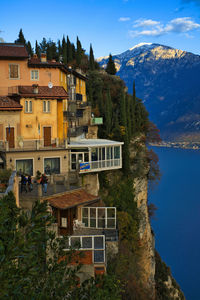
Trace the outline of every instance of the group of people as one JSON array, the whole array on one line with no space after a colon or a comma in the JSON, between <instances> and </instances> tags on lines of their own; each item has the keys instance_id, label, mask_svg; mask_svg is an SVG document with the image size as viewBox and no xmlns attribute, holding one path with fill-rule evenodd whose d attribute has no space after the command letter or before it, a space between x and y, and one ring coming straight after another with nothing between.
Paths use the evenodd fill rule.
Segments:
<instances>
[{"instance_id":1,"label":"group of people","mask_svg":"<svg viewBox=\"0 0 200 300\"><path fill-rule=\"evenodd\" d=\"M24 174L21 174L21 194L24 190L27 194L27 188L28 186L28 190L30 193L33 189L32 179L30 175L29 174L27 178Z\"/></svg>"},{"instance_id":2,"label":"group of people","mask_svg":"<svg viewBox=\"0 0 200 300\"><path fill-rule=\"evenodd\" d=\"M23 174L21 174L21 194L24 190L27 194L27 191L31 192L33 190L33 186L32 179L30 175L28 175L28 177ZM47 174L42 174L42 175L39 182L41 185L42 183L43 193L47 193L47 189L48 179L46 175ZM27 189L28 187L28 191Z\"/></svg>"}]
</instances>

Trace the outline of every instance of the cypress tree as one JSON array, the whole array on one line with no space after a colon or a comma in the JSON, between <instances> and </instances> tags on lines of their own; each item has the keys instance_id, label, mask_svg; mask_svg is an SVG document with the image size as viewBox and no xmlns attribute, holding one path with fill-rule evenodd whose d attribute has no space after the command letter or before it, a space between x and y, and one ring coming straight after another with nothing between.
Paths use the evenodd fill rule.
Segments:
<instances>
[{"instance_id":1,"label":"cypress tree","mask_svg":"<svg viewBox=\"0 0 200 300\"><path fill-rule=\"evenodd\" d=\"M26 45L26 42L22 29L20 29L18 37L17 41L16 39L15 42L17 44L21 44Z\"/></svg>"},{"instance_id":2,"label":"cypress tree","mask_svg":"<svg viewBox=\"0 0 200 300\"><path fill-rule=\"evenodd\" d=\"M62 59L64 64L66 65L67 63L67 46L66 41L64 36L63 35L62 44Z\"/></svg>"},{"instance_id":3,"label":"cypress tree","mask_svg":"<svg viewBox=\"0 0 200 300\"><path fill-rule=\"evenodd\" d=\"M40 48L36 39L35 48L35 52L37 55L39 59L40 57L40 52L41 54Z\"/></svg>"},{"instance_id":4,"label":"cypress tree","mask_svg":"<svg viewBox=\"0 0 200 300\"><path fill-rule=\"evenodd\" d=\"M71 44L72 50L72 59L75 60L76 58L76 51L74 43Z\"/></svg>"},{"instance_id":5,"label":"cypress tree","mask_svg":"<svg viewBox=\"0 0 200 300\"><path fill-rule=\"evenodd\" d=\"M71 43L68 36L67 37L67 63L71 62L73 60L72 55L72 48Z\"/></svg>"},{"instance_id":6,"label":"cypress tree","mask_svg":"<svg viewBox=\"0 0 200 300\"><path fill-rule=\"evenodd\" d=\"M115 67L115 64L112 58L112 56L110 53L109 57L106 69L106 71L108 74L115 75L117 71Z\"/></svg>"},{"instance_id":7,"label":"cypress tree","mask_svg":"<svg viewBox=\"0 0 200 300\"><path fill-rule=\"evenodd\" d=\"M33 54L33 49L30 42L29 40L26 46L27 51L30 57L31 56L32 58Z\"/></svg>"},{"instance_id":8,"label":"cypress tree","mask_svg":"<svg viewBox=\"0 0 200 300\"><path fill-rule=\"evenodd\" d=\"M46 53L47 51L47 43L46 38L43 38L42 42L40 44L40 49L41 53Z\"/></svg>"},{"instance_id":9,"label":"cypress tree","mask_svg":"<svg viewBox=\"0 0 200 300\"><path fill-rule=\"evenodd\" d=\"M63 60L62 49L61 43L59 39L57 44L59 45L57 46L58 52L58 60L61 61Z\"/></svg>"},{"instance_id":10,"label":"cypress tree","mask_svg":"<svg viewBox=\"0 0 200 300\"><path fill-rule=\"evenodd\" d=\"M90 70L94 70L95 68L94 54L93 53L92 45L90 43L90 47L89 62L89 68Z\"/></svg>"},{"instance_id":11,"label":"cypress tree","mask_svg":"<svg viewBox=\"0 0 200 300\"><path fill-rule=\"evenodd\" d=\"M120 97L120 125L124 127L125 129L127 125L126 118L126 113L125 98L124 92L122 89Z\"/></svg>"},{"instance_id":12,"label":"cypress tree","mask_svg":"<svg viewBox=\"0 0 200 300\"><path fill-rule=\"evenodd\" d=\"M132 126L131 122L130 111L131 113L130 108L130 98L128 94L126 94L126 103L125 101L126 107L126 113L127 127L127 131L129 142L131 138L131 124Z\"/></svg>"},{"instance_id":13,"label":"cypress tree","mask_svg":"<svg viewBox=\"0 0 200 300\"><path fill-rule=\"evenodd\" d=\"M76 46L77 44L76 53L76 62L79 67L81 63L82 53L82 46L80 41L77 35L77 39Z\"/></svg>"}]
</instances>

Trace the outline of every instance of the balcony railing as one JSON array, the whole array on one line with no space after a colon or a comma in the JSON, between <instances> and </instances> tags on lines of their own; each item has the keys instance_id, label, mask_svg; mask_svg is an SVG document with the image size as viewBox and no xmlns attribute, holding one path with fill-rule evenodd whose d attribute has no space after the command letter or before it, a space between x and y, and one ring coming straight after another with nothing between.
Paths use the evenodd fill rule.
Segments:
<instances>
[{"instance_id":1,"label":"balcony railing","mask_svg":"<svg viewBox=\"0 0 200 300\"><path fill-rule=\"evenodd\" d=\"M58 137L54 139L51 139L51 144L46 146L44 145L44 141L43 139L37 140L27 140L21 139L17 141L15 141L15 144L13 148L9 147L9 142L7 141L0 141L0 151L12 152L13 151L29 151L34 150L32 151L43 149L48 149L46 150L57 148L67 148L67 140L59 141Z\"/></svg>"},{"instance_id":2,"label":"balcony railing","mask_svg":"<svg viewBox=\"0 0 200 300\"><path fill-rule=\"evenodd\" d=\"M122 165L122 160L120 159L108 159L110 160L93 161L87 162L83 162L79 164L79 172L82 173L92 172L96 171L112 169L117 169L121 167Z\"/></svg>"}]
</instances>

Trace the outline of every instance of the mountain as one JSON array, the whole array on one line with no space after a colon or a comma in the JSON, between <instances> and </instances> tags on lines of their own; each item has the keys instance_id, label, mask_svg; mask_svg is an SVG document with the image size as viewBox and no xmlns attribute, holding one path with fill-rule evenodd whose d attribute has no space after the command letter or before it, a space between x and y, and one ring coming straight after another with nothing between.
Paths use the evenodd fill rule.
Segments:
<instances>
[{"instance_id":1,"label":"mountain","mask_svg":"<svg viewBox=\"0 0 200 300\"><path fill-rule=\"evenodd\" d=\"M133 82L135 79L137 97L141 98L150 114L150 118L158 127L164 140L189 141L200 141L200 81L199 77L200 73L200 56L184 51L158 44L146 43L141 43L126 51L118 55L113 55L117 71L117 75L121 77L125 82L130 93L132 93ZM98 59L99 64L103 67L107 65L108 57Z\"/></svg>"}]
</instances>

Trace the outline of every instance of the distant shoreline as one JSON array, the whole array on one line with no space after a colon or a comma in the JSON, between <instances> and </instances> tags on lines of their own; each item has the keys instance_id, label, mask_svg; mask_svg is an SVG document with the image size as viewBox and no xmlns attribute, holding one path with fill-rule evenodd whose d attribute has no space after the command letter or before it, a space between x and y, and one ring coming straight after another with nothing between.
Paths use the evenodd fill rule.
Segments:
<instances>
[{"instance_id":1,"label":"distant shoreline","mask_svg":"<svg viewBox=\"0 0 200 300\"><path fill-rule=\"evenodd\" d=\"M199 143L197 142L164 142L164 141L160 143L149 143L150 146L160 147L173 148L187 149L196 150L200 150L200 141Z\"/></svg>"}]
</instances>

